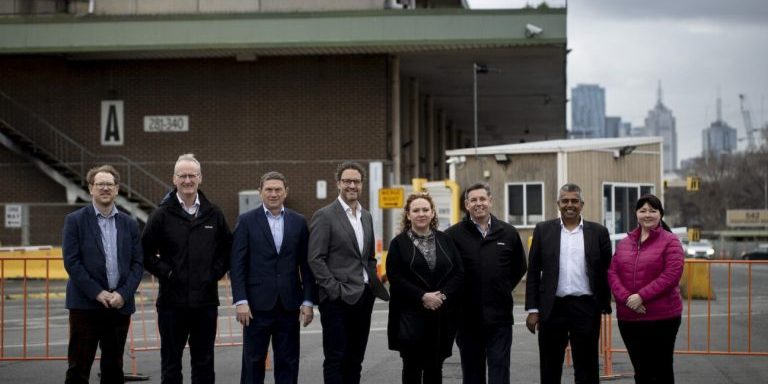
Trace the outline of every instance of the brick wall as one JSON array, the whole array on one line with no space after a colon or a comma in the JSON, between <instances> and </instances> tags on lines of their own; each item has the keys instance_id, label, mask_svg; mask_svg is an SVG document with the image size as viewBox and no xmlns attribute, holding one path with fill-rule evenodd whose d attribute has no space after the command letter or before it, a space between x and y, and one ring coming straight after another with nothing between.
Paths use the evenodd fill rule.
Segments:
<instances>
[{"instance_id":1,"label":"brick wall","mask_svg":"<svg viewBox=\"0 0 768 384\"><path fill-rule=\"evenodd\" d=\"M385 56L366 55L362 56L318 56L262 58L251 62L238 62L233 59L75 61L46 57L4 57L0 59L0 90L31 109L92 151L101 154L120 154L139 162L170 184L173 164L180 153L194 152L203 165L203 192L224 210L232 227L237 214L238 191L256 188L261 173L276 169L287 176L290 188L287 205L309 216L318 208L330 202L336 195L333 171L340 161L354 159L362 162L387 160L387 61ZM63 190L28 164L9 160L3 149L0 153L0 163L5 164L0 179L0 202L7 201L16 194L26 195L33 188L41 201L63 201ZM125 145L120 147L101 147L99 138L101 100L124 100ZM188 115L190 128L187 133L150 133L142 131L144 115ZM315 199L315 184L318 179L328 180L328 199Z\"/></svg>"}]
</instances>

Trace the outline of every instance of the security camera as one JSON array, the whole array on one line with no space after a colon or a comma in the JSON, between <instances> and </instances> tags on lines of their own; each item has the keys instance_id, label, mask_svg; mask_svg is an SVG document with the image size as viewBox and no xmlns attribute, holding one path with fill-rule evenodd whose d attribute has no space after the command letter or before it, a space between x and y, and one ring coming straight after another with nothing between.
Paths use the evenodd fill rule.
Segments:
<instances>
[{"instance_id":1,"label":"security camera","mask_svg":"<svg viewBox=\"0 0 768 384\"><path fill-rule=\"evenodd\" d=\"M535 36L540 35L543 31L544 30L540 27L536 26L532 24L526 24L525 29L525 35L527 38L531 38Z\"/></svg>"}]
</instances>

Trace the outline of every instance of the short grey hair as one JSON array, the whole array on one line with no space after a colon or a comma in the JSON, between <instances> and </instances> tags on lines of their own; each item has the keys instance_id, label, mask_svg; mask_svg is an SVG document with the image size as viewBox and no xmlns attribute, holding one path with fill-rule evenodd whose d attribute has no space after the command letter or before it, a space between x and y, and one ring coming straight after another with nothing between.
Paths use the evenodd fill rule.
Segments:
<instances>
[{"instance_id":1,"label":"short grey hair","mask_svg":"<svg viewBox=\"0 0 768 384\"><path fill-rule=\"evenodd\" d=\"M174 166L174 173L176 169L176 168L180 162L185 161L194 163L197 165L198 171L201 175L202 172L200 162L196 159L194 154L192 153L187 153L179 156Z\"/></svg>"},{"instance_id":2,"label":"short grey hair","mask_svg":"<svg viewBox=\"0 0 768 384\"><path fill-rule=\"evenodd\" d=\"M565 183L559 190L558 199L556 200L559 200L562 195L562 194L567 193L574 192L578 194L580 202L584 202L581 193L581 189L577 184L571 183Z\"/></svg>"}]
</instances>

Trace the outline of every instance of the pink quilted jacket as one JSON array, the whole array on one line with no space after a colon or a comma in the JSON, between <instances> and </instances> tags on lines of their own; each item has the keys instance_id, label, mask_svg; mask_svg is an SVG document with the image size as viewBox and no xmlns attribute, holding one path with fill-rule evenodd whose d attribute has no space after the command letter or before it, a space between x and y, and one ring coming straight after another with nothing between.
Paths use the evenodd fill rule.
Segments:
<instances>
[{"instance_id":1,"label":"pink quilted jacket","mask_svg":"<svg viewBox=\"0 0 768 384\"><path fill-rule=\"evenodd\" d=\"M678 285L683 272L684 258L683 250L677 236L658 227L652 230L644 243L639 244L641 231L639 227L632 231L618 244L608 272L608 280L613 294L616 300L617 319L627 321L659 320L680 316L682 312L682 302ZM638 314L625 305L627 298L637 292L641 297L646 308L646 314Z\"/></svg>"}]
</instances>

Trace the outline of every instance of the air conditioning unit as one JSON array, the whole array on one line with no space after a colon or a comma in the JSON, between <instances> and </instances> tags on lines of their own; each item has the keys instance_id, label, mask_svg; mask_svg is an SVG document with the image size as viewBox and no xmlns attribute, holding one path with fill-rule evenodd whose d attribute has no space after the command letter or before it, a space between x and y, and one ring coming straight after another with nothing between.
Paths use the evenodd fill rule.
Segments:
<instances>
[{"instance_id":1,"label":"air conditioning unit","mask_svg":"<svg viewBox=\"0 0 768 384\"><path fill-rule=\"evenodd\" d=\"M257 208L262 202L259 190L246 190L238 192L239 198L239 214L242 214L250 210Z\"/></svg>"}]
</instances>

